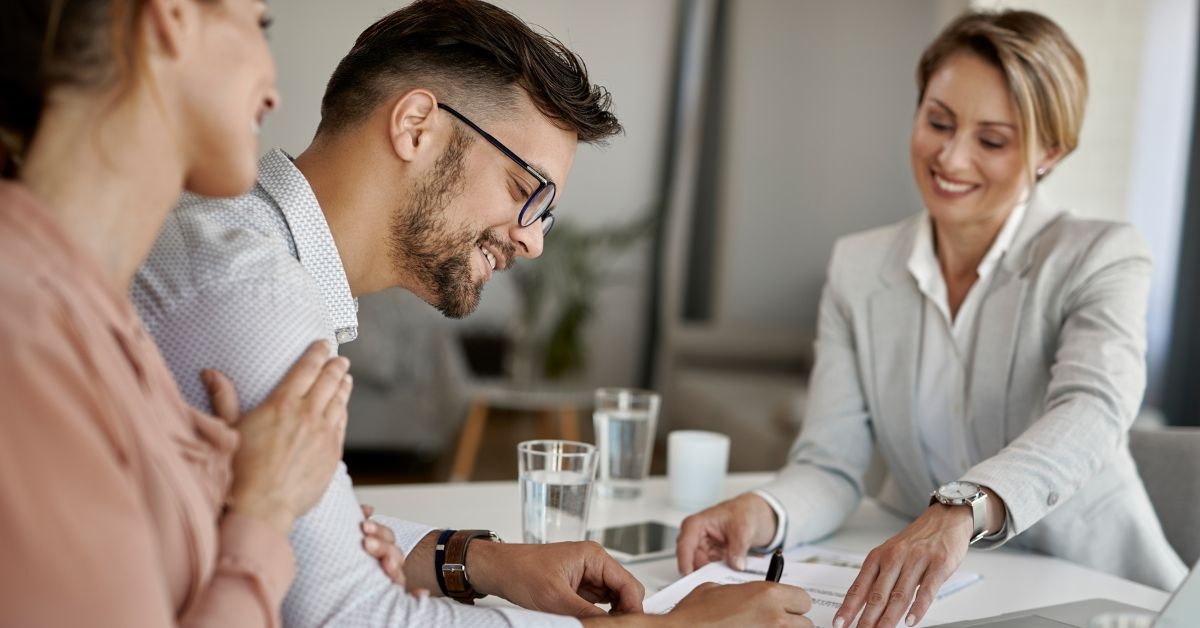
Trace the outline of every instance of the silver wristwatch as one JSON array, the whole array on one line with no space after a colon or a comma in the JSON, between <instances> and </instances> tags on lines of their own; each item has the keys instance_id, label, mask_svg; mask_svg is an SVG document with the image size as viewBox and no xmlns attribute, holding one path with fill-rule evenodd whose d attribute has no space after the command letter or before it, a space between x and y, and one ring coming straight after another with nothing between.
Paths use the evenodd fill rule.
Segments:
<instances>
[{"instance_id":1,"label":"silver wristwatch","mask_svg":"<svg viewBox=\"0 0 1200 628\"><path fill-rule=\"evenodd\" d=\"M935 501L948 506L970 505L972 511L973 529L969 543L972 544L993 533L987 529L988 509L987 494L982 491L980 486L971 482L959 481L952 481L937 488L931 494L930 504L932 505Z\"/></svg>"}]
</instances>

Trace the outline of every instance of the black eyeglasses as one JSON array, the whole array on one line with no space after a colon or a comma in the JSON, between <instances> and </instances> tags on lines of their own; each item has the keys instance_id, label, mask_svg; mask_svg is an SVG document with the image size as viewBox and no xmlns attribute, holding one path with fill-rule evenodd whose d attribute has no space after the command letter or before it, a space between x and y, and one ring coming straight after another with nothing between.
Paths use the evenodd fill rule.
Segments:
<instances>
[{"instance_id":1,"label":"black eyeglasses","mask_svg":"<svg viewBox=\"0 0 1200 628\"><path fill-rule=\"evenodd\" d=\"M520 211L518 219L520 227L528 227L541 219L543 236L549 233L554 223L555 218L550 211L556 192L556 185L547 179L493 136L485 131L462 114L451 107L442 103L438 103L438 107L449 113L481 135L485 139L538 181L539 185L529 197Z\"/></svg>"}]
</instances>

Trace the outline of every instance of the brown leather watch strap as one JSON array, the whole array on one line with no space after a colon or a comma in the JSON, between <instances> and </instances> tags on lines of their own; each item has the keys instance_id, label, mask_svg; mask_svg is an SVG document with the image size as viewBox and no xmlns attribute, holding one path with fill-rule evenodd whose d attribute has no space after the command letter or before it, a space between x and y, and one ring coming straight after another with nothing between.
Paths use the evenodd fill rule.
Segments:
<instances>
[{"instance_id":1,"label":"brown leather watch strap","mask_svg":"<svg viewBox=\"0 0 1200 628\"><path fill-rule=\"evenodd\" d=\"M477 538L486 538L490 540L498 540L495 534L488 530L459 530L452 534L445 544L445 558L440 568L444 583L446 595L462 603L472 604L475 599L487 596L475 590L469 581L467 570L466 554L470 542Z\"/></svg>"}]
</instances>

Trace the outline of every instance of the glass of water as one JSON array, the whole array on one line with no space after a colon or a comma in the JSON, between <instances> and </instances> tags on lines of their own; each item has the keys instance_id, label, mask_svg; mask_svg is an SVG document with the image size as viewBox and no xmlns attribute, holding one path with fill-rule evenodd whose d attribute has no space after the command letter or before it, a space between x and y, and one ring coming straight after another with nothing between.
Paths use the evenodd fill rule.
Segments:
<instances>
[{"instance_id":1,"label":"glass of water","mask_svg":"<svg viewBox=\"0 0 1200 628\"><path fill-rule=\"evenodd\" d=\"M525 543L542 543L585 540L588 514L597 459L595 446L585 443L561 440L534 440L518 443L519 478L521 490L523 539Z\"/></svg>"},{"instance_id":2,"label":"glass of water","mask_svg":"<svg viewBox=\"0 0 1200 628\"><path fill-rule=\"evenodd\" d=\"M603 497L634 498L640 496L642 483L648 474L660 404L660 395L651 391L620 388L602 388L596 390L594 396L594 425L599 456L598 490Z\"/></svg>"}]
</instances>

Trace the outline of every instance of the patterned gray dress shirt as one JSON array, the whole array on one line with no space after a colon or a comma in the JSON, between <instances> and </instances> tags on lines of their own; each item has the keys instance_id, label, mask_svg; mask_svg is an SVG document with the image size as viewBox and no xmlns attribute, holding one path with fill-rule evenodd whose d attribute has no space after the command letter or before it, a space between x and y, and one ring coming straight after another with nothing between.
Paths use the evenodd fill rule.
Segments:
<instances>
[{"instance_id":1,"label":"patterned gray dress shirt","mask_svg":"<svg viewBox=\"0 0 1200 628\"><path fill-rule=\"evenodd\" d=\"M275 149L260 159L257 185L246 195L232 199L210 199L187 194L169 216L156 243L134 281L131 297L148 330L154 336L186 399L198 408L210 408L206 390L198 377L202 368L215 367L235 381L244 411L261 403L310 343L323 337L337 345L357 338L357 304L350 291L341 259L319 204L306 179L284 152ZM341 463L319 504L297 521L289 538L297 559L297 576L283 604L283 621L289 627L328 626L364 627L437 626L507 627L512 626L579 626L578 620L517 609L466 606L446 599L410 596L393 584L376 560L362 550L361 511L345 466ZM432 527L377 515L376 519L392 528L405 555Z\"/></svg>"}]
</instances>

